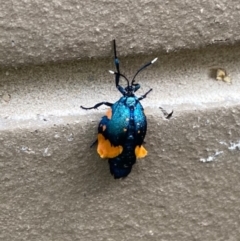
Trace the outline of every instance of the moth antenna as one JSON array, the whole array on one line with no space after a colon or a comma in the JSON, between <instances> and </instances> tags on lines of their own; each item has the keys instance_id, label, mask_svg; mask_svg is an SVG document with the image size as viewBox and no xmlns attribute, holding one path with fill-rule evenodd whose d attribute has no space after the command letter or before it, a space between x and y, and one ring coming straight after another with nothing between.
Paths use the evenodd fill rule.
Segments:
<instances>
[{"instance_id":1,"label":"moth antenna","mask_svg":"<svg viewBox=\"0 0 240 241\"><path fill-rule=\"evenodd\" d=\"M156 62L158 58L156 58L154 59L143 66L137 71L132 80L131 85L134 83L135 79L135 78L138 74L140 72L147 67Z\"/></svg>"}]
</instances>

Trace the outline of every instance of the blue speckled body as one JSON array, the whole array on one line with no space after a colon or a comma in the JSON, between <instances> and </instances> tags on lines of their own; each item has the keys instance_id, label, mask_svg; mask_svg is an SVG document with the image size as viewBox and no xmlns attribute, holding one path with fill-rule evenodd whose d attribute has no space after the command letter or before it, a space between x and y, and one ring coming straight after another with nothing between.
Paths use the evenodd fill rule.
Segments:
<instances>
[{"instance_id":1,"label":"blue speckled body","mask_svg":"<svg viewBox=\"0 0 240 241\"><path fill-rule=\"evenodd\" d=\"M144 140L146 134L147 126L147 122L146 117L143 111L143 108L137 97L133 96L134 97L121 97L112 107L112 116L109 120L105 115L99 124L98 132L104 134L104 137L110 141L112 145L116 146L120 145L123 146L123 150L121 154L114 158L109 158L110 172L115 178L119 178L127 176L131 171L132 167L136 161L135 149L137 145L141 146ZM106 124L107 128L103 133L101 126Z\"/></svg>"},{"instance_id":2,"label":"blue speckled body","mask_svg":"<svg viewBox=\"0 0 240 241\"><path fill-rule=\"evenodd\" d=\"M80 107L86 110L95 109L102 105L110 106L110 111L103 117L98 126L98 139L94 143L98 142L98 146L97 151L101 158L109 158L110 172L116 178L126 177L131 171L132 167L136 161L136 158L141 158L146 156L147 152L142 146L147 130L147 122L142 105L141 105L140 101L144 99L153 89L150 89L143 95L139 97L135 97L135 92L140 89L140 84L135 82L135 78L141 71L155 62L156 62L157 58L147 63L141 67L130 81L120 72L119 61L116 51L116 45L115 40L113 40L114 56L114 63L116 68L116 72L112 71L108 71L115 76L115 81L116 87L122 96L116 103L102 102L98 103L91 107ZM123 88L119 83L121 78L125 79L127 86Z\"/></svg>"}]
</instances>

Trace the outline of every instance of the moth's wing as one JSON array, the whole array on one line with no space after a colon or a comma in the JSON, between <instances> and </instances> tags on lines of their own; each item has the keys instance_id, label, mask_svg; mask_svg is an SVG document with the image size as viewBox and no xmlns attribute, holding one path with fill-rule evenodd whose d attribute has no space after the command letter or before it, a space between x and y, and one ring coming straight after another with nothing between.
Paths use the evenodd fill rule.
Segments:
<instances>
[{"instance_id":1,"label":"moth's wing","mask_svg":"<svg viewBox=\"0 0 240 241\"><path fill-rule=\"evenodd\" d=\"M114 146L122 145L125 143L127 136L127 131L129 126L130 116L130 109L125 105L123 101L117 101L112 107L112 113L111 117L108 122L106 131L106 135L107 137Z\"/></svg>"},{"instance_id":2,"label":"moth's wing","mask_svg":"<svg viewBox=\"0 0 240 241\"><path fill-rule=\"evenodd\" d=\"M140 102L138 102L135 107L134 112L134 119L135 137L135 141L136 145L142 145L146 134L147 128L147 122L146 117L144 113L144 110Z\"/></svg>"},{"instance_id":3,"label":"moth's wing","mask_svg":"<svg viewBox=\"0 0 240 241\"><path fill-rule=\"evenodd\" d=\"M97 151L101 158L113 158L121 154L123 150L123 147L120 145L113 145L108 137L108 131L107 133L108 127L108 126L111 120L109 119L107 115L105 116L103 116L102 119L99 124L98 129L98 138L97 136L98 142Z\"/></svg>"}]
</instances>

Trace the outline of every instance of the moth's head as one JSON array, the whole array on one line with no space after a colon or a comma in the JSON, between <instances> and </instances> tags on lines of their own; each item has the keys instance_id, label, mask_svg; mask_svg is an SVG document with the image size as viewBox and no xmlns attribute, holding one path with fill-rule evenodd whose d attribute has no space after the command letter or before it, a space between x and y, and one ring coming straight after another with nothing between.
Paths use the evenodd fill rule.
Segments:
<instances>
[{"instance_id":1,"label":"moth's head","mask_svg":"<svg viewBox=\"0 0 240 241\"><path fill-rule=\"evenodd\" d=\"M136 83L135 85L133 80L130 86L129 84L126 88L125 86L126 96L134 96L134 94L139 88L140 90L140 84Z\"/></svg>"}]
</instances>

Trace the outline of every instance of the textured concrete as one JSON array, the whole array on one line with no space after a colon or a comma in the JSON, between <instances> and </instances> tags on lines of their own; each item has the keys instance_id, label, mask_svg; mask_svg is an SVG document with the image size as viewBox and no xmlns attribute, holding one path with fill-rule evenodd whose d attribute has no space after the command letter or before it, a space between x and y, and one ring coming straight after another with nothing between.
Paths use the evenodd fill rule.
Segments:
<instances>
[{"instance_id":1,"label":"textured concrete","mask_svg":"<svg viewBox=\"0 0 240 241\"><path fill-rule=\"evenodd\" d=\"M135 240L238 240L240 233L239 229L240 197L240 159L239 155L240 137L240 107L222 108L205 111L191 112L175 112L175 118L165 122L157 109L148 109L149 131L146 140L146 147L149 151L149 155L143 160L138 161L129 177L123 180L114 180L109 173L107 162L99 159L94 148L89 150L89 143L93 140L95 129L97 123L88 122L88 118L82 116L82 121L78 124L79 118L70 118L66 121L67 125L53 125L49 128L30 128L26 130L20 129L2 132L0 139L1 143L0 150L1 156L4 160L1 164L1 200L0 204L1 240ZM92 119L98 120L100 116L93 114Z\"/></svg>"},{"instance_id":2,"label":"textured concrete","mask_svg":"<svg viewBox=\"0 0 240 241\"><path fill-rule=\"evenodd\" d=\"M173 240L184 241L188 240L231 241L239 240L240 212L240 165L240 106L240 80L239 15L240 3L233 1L114 1L14 1L1 2L0 23L0 181L0 240L8 241L51 240L61 241L74 240L134 240ZM146 158L139 160L128 177L122 180L114 180L109 171L107 161L100 159L94 148L88 147L96 137L96 127L106 108L102 107L95 111L80 110L79 105L90 106L100 101L115 102L120 96L114 85L114 77L106 71L114 68L111 42L116 37L122 72L130 78L141 65L158 56L158 61L139 75L137 80L141 85L138 95L145 93L150 87L154 90L142 101L148 120L148 130L145 146L149 152ZM232 83L216 80L217 69L224 69ZM163 118L160 105L168 111L174 110L173 118L168 121Z\"/></svg>"},{"instance_id":3,"label":"textured concrete","mask_svg":"<svg viewBox=\"0 0 240 241\"><path fill-rule=\"evenodd\" d=\"M3 69L0 73L0 85L1 109L0 116L4 125L0 127L4 128L12 121L18 121L18 126L23 121L36 125L35 121L50 120L55 117L60 117L57 121L61 123L61 118L68 115L85 115L86 111L79 109L79 105L93 105L100 101L107 101L114 102L122 95L116 89L113 76L107 70L114 69L113 58L110 57L106 59L87 61L82 61L65 64L60 64ZM122 72L130 78L140 66L156 57L159 57L158 61L140 74L138 80L142 87L136 94L140 95L146 92L149 88L153 88L153 92L142 102L144 106L149 106L158 108L160 105L167 108L179 108L179 104L184 109L193 109L197 107L206 108L210 106L229 105L240 103L240 85L238 80L240 77L240 50L239 46L232 46L230 47L210 47L194 51L184 51L176 53L128 58L120 58ZM232 84L228 84L221 81L216 81L216 72L217 68L225 68L232 81ZM95 111L88 111L89 117L92 121L91 113ZM8 95L8 101L4 100ZM119 47L119 53L121 53L121 48ZM123 80L122 85L126 84Z\"/></svg>"},{"instance_id":4,"label":"textured concrete","mask_svg":"<svg viewBox=\"0 0 240 241\"><path fill-rule=\"evenodd\" d=\"M4 69L1 73L2 85L1 101L0 170L1 183L0 190L0 240L7 240L171 240L238 240L240 220L239 189L240 168L239 163L240 133L239 82L239 47L234 47L210 48L195 51L161 55L159 61L138 77L143 88L138 91L139 96L151 87L153 91L143 102L148 120L149 130L146 139L146 144L149 154L145 159L138 161L129 177L123 180L114 180L109 171L107 162L100 159L94 147L90 150L89 146L95 138L97 124L105 111L104 107L97 111L81 111L79 105L90 105L103 100L114 101L120 96L114 86L113 76L107 73L106 69L112 68L111 59L55 65ZM153 56L144 56L140 58L121 58L122 67L127 76ZM216 68L225 68L231 77L232 84L215 80ZM169 121L163 119L159 106L175 111L173 118Z\"/></svg>"},{"instance_id":5,"label":"textured concrete","mask_svg":"<svg viewBox=\"0 0 240 241\"><path fill-rule=\"evenodd\" d=\"M119 1L100 0L96 1L77 1L73 0L63 1L49 1L14 0L10 1L1 1L0 24L1 28L0 35L0 65L10 65L17 66L21 64L37 64L52 61L62 62L67 60L86 59L93 57L110 56L109 43L114 37L119 40L123 55L172 51L184 48L195 48L215 43L234 43L240 39L239 35L240 23L239 18L240 2L232 0L193 1L189 0L183 1L174 0L168 1L147 0L129 1L125 0Z\"/></svg>"}]
</instances>

